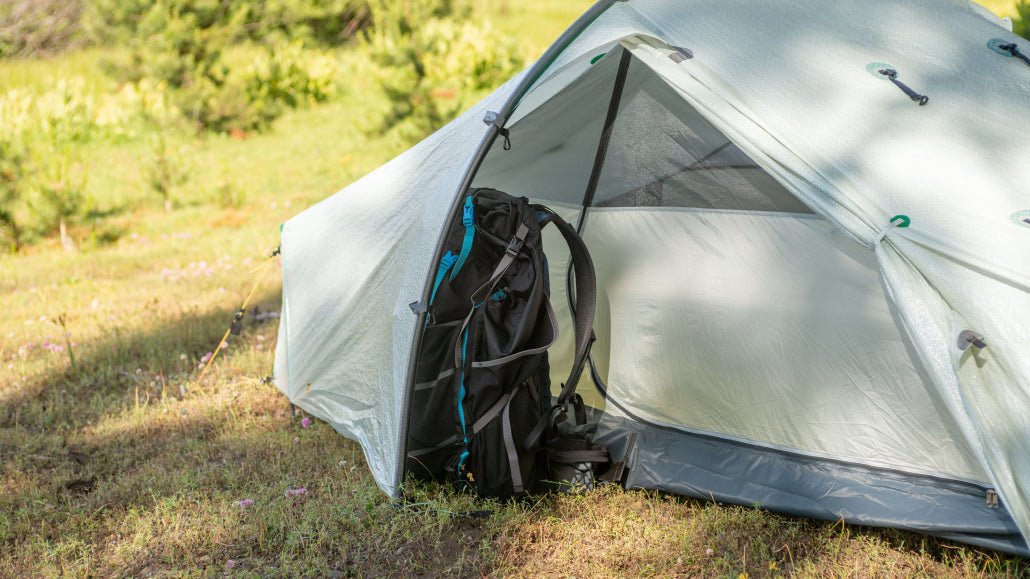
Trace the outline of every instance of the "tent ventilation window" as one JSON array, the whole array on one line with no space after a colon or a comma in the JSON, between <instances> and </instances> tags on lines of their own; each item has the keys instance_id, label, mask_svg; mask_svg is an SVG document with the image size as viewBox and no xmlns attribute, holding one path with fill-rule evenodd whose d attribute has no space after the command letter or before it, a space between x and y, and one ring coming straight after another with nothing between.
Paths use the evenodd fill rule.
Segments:
<instances>
[{"instance_id":1,"label":"tent ventilation window","mask_svg":"<svg viewBox=\"0 0 1030 579\"><path fill-rule=\"evenodd\" d=\"M895 69L890 68L878 69L878 73L886 77L906 94L910 99L919 104L919 106L925 106L929 100L928 96L922 95L918 93L897 79L898 73Z\"/></svg>"},{"instance_id":2,"label":"tent ventilation window","mask_svg":"<svg viewBox=\"0 0 1030 579\"><path fill-rule=\"evenodd\" d=\"M1001 39L993 39L988 42L988 47L994 51L1005 56L1018 58L1029 66L1030 66L1030 57L1020 51L1016 43L1007 43Z\"/></svg>"}]
</instances>

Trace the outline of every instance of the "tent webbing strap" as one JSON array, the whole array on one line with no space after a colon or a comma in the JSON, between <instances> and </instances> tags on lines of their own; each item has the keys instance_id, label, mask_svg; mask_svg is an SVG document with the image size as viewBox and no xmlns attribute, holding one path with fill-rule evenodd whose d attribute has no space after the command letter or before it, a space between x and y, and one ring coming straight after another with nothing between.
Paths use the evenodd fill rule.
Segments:
<instances>
[{"instance_id":1,"label":"tent webbing strap","mask_svg":"<svg viewBox=\"0 0 1030 579\"><path fill-rule=\"evenodd\" d=\"M599 144L596 152L595 159L582 203L584 210L592 205L603 167L618 111L620 105L629 66L632 55L628 50L623 49L606 117ZM583 223L582 215L576 231L581 234L581 227Z\"/></svg>"}]
</instances>

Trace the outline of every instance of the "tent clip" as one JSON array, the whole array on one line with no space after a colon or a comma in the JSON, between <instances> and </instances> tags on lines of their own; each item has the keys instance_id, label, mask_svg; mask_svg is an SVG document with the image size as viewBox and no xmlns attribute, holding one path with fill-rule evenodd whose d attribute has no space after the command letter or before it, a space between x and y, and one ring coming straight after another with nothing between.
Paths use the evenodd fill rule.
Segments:
<instances>
[{"instance_id":1,"label":"tent clip","mask_svg":"<svg viewBox=\"0 0 1030 579\"><path fill-rule=\"evenodd\" d=\"M888 225L881 230L877 237L877 243L883 240L892 229L897 227L904 228L909 227L911 223L911 219L905 215L896 215L890 219Z\"/></svg>"},{"instance_id":2,"label":"tent clip","mask_svg":"<svg viewBox=\"0 0 1030 579\"><path fill-rule=\"evenodd\" d=\"M971 345L972 345L979 349L984 349L988 347L984 340L984 336L968 329L959 333L958 340L958 344L959 349L964 351Z\"/></svg>"},{"instance_id":3,"label":"tent clip","mask_svg":"<svg viewBox=\"0 0 1030 579\"><path fill-rule=\"evenodd\" d=\"M986 504L988 508L999 508L999 496L995 489L988 489L986 492Z\"/></svg>"},{"instance_id":4,"label":"tent clip","mask_svg":"<svg viewBox=\"0 0 1030 579\"><path fill-rule=\"evenodd\" d=\"M1010 53L1011 55L1020 59L1030 67L1030 59L1026 55L1019 51L1017 45L1014 43L1009 43L1007 44L1002 44L998 45L998 49L1006 51Z\"/></svg>"},{"instance_id":5,"label":"tent clip","mask_svg":"<svg viewBox=\"0 0 1030 579\"><path fill-rule=\"evenodd\" d=\"M426 303L422 301L418 301L410 304L409 303L409 307L413 313L413 314L418 315L428 312L428 308Z\"/></svg>"},{"instance_id":6,"label":"tent clip","mask_svg":"<svg viewBox=\"0 0 1030 579\"><path fill-rule=\"evenodd\" d=\"M504 140L503 148L506 152L511 149L510 133L508 129L504 128L504 120L499 113L492 111L487 111L484 116L483 121L485 124L497 127L499 133Z\"/></svg>"},{"instance_id":7,"label":"tent clip","mask_svg":"<svg viewBox=\"0 0 1030 579\"><path fill-rule=\"evenodd\" d=\"M919 106L925 106L929 100L928 96L922 95L918 93L897 79L898 72L893 69L882 69L878 71L881 75L885 76L893 83L901 89L910 99L919 104Z\"/></svg>"}]
</instances>

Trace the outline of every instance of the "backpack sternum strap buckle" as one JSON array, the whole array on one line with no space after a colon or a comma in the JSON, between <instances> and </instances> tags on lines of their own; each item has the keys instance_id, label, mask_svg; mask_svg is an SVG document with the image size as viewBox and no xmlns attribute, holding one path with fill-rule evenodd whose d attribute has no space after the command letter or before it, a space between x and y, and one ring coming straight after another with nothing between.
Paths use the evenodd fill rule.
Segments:
<instances>
[{"instance_id":1,"label":"backpack sternum strap buckle","mask_svg":"<svg viewBox=\"0 0 1030 579\"><path fill-rule=\"evenodd\" d=\"M513 258L516 257L521 250L524 244L526 236L529 230L527 226L523 223L520 223L515 235L510 241L505 251L505 253Z\"/></svg>"},{"instance_id":2,"label":"backpack sternum strap buckle","mask_svg":"<svg viewBox=\"0 0 1030 579\"><path fill-rule=\"evenodd\" d=\"M463 226L467 228L474 226L474 206L472 196L469 196L466 201L463 207L462 222Z\"/></svg>"}]
</instances>

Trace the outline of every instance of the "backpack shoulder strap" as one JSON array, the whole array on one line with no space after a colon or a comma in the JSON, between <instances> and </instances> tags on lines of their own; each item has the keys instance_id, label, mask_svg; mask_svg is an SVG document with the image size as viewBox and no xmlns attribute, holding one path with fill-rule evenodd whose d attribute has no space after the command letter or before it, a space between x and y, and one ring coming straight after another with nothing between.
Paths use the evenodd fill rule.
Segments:
<instances>
[{"instance_id":1,"label":"backpack shoulder strap","mask_svg":"<svg viewBox=\"0 0 1030 579\"><path fill-rule=\"evenodd\" d=\"M562 235L569 247L574 270L576 303L575 317L575 341L574 360L570 374L563 386L557 401L558 406L563 406L574 392L585 365L593 340L593 323L596 306L596 277L592 260L583 240L572 226L550 209L542 205L533 205L542 227L549 223L553 223Z\"/></svg>"}]
</instances>

